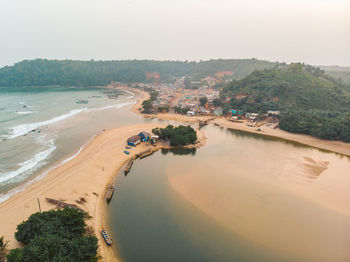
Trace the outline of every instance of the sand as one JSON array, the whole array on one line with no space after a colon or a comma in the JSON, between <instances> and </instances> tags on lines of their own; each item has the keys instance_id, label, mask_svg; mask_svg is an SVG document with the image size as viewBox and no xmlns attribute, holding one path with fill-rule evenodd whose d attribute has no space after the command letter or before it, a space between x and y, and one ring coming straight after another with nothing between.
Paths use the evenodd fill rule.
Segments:
<instances>
[{"instance_id":1,"label":"sand","mask_svg":"<svg viewBox=\"0 0 350 262\"><path fill-rule=\"evenodd\" d=\"M350 156L350 143L347 143L339 141L333 141L320 139L309 135L297 134L287 132L278 128L274 129L266 126L256 127L250 127L246 125L246 122L242 123L233 122L229 121L224 118L217 118L209 122L219 125L223 127L235 129L253 133L275 137L295 142L313 147L325 150L334 152L345 155ZM262 131L258 131L259 128Z\"/></svg>"},{"instance_id":2,"label":"sand","mask_svg":"<svg viewBox=\"0 0 350 262\"><path fill-rule=\"evenodd\" d=\"M39 211L38 200L39 199L42 212L56 207L46 202L44 198L53 198L71 204L75 204L89 213L92 217L88 222L88 226L93 227L99 240L99 254L102 258L101 261L119 261L112 248L106 246L103 239L99 233L102 225L108 230L108 218L106 212L105 194L107 187L114 179L119 170L125 165L132 155L139 153L150 148L143 143L140 144L130 150L130 156L124 153L127 138L142 131L146 131L150 132L154 127L164 127L166 124L158 124L151 123L130 126L108 130L99 134L73 159L49 172L47 176L29 186L9 199L0 204L0 233L5 236L5 239L10 241L9 248L19 247L19 243L14 239L14 233L18 224L25 220L32 214ZM137 90L140 94L144 94L132 110L135 111L141 106L143 100L148 98L147 94ZM199 142L194 147L199 147L205 143L205 135L198 131ZM76 203L82 198L86 199L87 203L81 204Z\"/></svg>"},{"instance_id":3,"label":"sand","mask_svg":"<svg viewBox=\"0 0 350 262\"><path fill-rule=\"evenodd\" d=\"M131 158L122 151L125 150L125 142L127 138L144 130L149 131L156 126L153 124L143 124L108 130L97 136L93 140L81 153L72 160L50 172L47 176L12 197L8 200L0 204L0 223L1 227L0 232L6 239L10 241L9 247L12 248L19 246L14 237L14 233L18 224L25 220L32 214L39 211L37 199L39 198L42 211L50 210L55 207L45 201L45 197L61 200L67 203L76 204L81 208L88 212L92 217L87 223L94 228L96 232L99 232L105 217L103 217L105 205L104 197L106 187L114 178L120 168ZM115 261L112 248L107 248L99 234L97 233L100 243L100 254L105 258L104 261ZM150 148L143 143L130 150L130 154L135 154ZM86 203L81 205L75 202L82 197L86 199ZM107 224L102 225L108 228Z\"/></svg>"},{"instance_id":4,"label":"sand","mask_svg":"<svg viewBox=\"0 0 350 262\"><path fill-rule=\"evenodd\" d=\"M53 170L45 177L29 186L6 201L0 204L0 232L9 242L9 248L19 247L14 237L17 225L34 213L39 211L38 204L39 198L42 212L56 207L47 203L44 198L48 197L77 205L88 212L92 217L87 223L95 229L100 242L99 254L102 258L101 261L118 261L117 257L112 248L106 246L99 232L102 225L108 229L107 218L104 211L106 207L104 197L106 188L130 157L123 152L127 138L144 130L149 131L153 128L163 126L159 124L141 124L108 130L96 136L90 144L84 148L80 154L67 163ZM211 120L211 122L225 127L278 137L343 154L350 155L350 144L333 141L327 141L304 135L293 134L277 129L271 129L267 127L261 127L261 131L248 127L244 124L232 123L222 118L202 117L193 117L171 114L159 114L157 115L148 115L148 117L157 117L163 119L192 123L198 122L198 120ZM140 113L140 109L144 100L149 98L149 94L137 89L122 87L122 88L142 95L142 97L133 108L133 112ZM131 150L131 154L136 154L148 148L144 143ZM200 142L195 147L202 146L206 140L204 133L198 132ZM75 202L81 198L85 198L87 202L81 205Z\"/></svg>"}]
</instances>

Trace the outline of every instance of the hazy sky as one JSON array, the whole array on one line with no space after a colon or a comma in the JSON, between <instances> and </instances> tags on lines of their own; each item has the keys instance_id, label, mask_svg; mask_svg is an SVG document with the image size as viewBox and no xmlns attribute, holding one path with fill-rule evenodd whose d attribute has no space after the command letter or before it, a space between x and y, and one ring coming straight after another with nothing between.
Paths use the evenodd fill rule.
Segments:
<instances>
[{"instance_id":1,"label":"hazy sky","mask_svg":"<svg viewBox=\"0 0 350 262\"><path fill-rule=\"evenodd\" d=\"M11 65L24 59L42 58L55 59L109 60L118 59L194 60L216 58L256 58L274 61L303 62L314 64L350 66L350 0L171 0L0 0L0 66Z\"/></svg>"}]
</instances>

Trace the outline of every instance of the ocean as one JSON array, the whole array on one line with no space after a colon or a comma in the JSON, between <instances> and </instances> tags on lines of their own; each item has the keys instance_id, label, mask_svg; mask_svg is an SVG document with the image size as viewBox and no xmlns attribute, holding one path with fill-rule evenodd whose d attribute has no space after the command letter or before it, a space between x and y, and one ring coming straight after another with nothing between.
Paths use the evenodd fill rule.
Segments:
<instances>
[{"instance_id":1,"label":"ocean","mask_svg":"<svg viewBox=\"0 0 350 262\"><path fill-rule=\"evenodd\" d=\"M58 166L62 162L66 162L80 152L84 144L91 140L95 135L103 130L134 122L128 113L135 102L135 94L128 92L103 88L71 87L10 87L8 88L0 88L0 202L2 202L17 191L22 189L27 184L35 178L39 179L47 173L47 167L54 164ZM138 116L134 115L134 120L137 121Z\"/></svg>"}]
</instances>

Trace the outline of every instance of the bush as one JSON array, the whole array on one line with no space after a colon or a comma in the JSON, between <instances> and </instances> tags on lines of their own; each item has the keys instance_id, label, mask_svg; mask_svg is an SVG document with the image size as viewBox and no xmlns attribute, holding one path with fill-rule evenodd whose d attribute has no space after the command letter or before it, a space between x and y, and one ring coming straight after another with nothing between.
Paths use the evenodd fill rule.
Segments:
<instances>
[{"instance_id":1,"label":"bush","mask_svg":"<svg viewBox=\"0 0 350 262\"><path fill-rule=\"evenodd\" d=\"M171 146L181 146L190 144L194 144L197 140L197 136L196 131L192 128L193 127L180 125L180 126L174 128L174 127L175 126L169 125L165 128L156 128L151 131L155 134L159 136L160 138L161 139L169 141Z\"/></svg>"},{"instance_id":2,"label":"bush","mask_svg":"<svg viewBox=\"0 0 350 262\"><path fill-rule=\"evenodd\" d=\"M15 262L38 261L42 262L49 261L97 261L97 257L98 239L94 236L87 236L86 231L85 214L75 209L66 208L62 210L53 210L40 213L36 213L30 216L28 220L23 222L17 226L17 231L15 234L16 239L25 245L22 249L15 249L11 250L7 257L8 262Z\"/></svg>"}]
</instances>

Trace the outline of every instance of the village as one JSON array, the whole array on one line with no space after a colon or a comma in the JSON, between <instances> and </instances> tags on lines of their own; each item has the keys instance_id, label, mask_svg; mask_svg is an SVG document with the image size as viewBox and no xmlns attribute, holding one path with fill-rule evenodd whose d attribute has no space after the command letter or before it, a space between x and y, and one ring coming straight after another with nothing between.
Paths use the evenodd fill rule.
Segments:
<instances>
[{"instance_id":1,"label":"village","mask_svg":"<svg viewBox=\"0 0 350 262\"><path fill-rule=\"evenodd\" d=\"M269 110L263 113L259 112L247 112L230 106L230 99L228 98L222 101L220 98L220 86L224 83L231 80L218 77L207 76L197 81L189 81L185 76L174 79L174 83L136 83L131 86L137 88L147 91L152 94L147 108L145 104L142 112L150 114L163 113L178 114L190 116L203 116L224 117L229 121L242 123L245 122L247 126L254 127L258 127L265 125L277 129L280 112L275 110ZM244 94L235 95L235 99L243 99L248 96Z\"/></svg>"}]
</instances>

